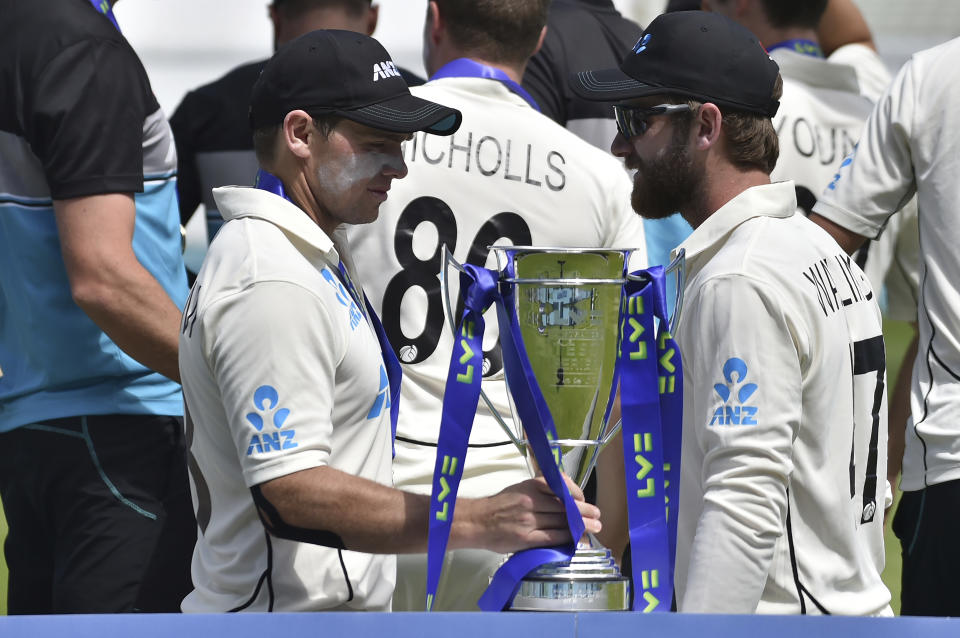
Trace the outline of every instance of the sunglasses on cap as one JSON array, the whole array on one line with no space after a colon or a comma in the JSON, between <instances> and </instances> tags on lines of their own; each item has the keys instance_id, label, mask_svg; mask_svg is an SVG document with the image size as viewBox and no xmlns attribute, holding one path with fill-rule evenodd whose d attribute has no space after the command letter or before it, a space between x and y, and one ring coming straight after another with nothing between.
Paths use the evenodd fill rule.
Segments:
<instances>
[{"instance_id":1,"label":"sunglasses on cap","mask_svg":"<svg viewBox=\"0 0 960 638\"><path fill-rule=\"evenodd\" d=\"M618 130L625 138L629 138L643 135L649 127L648 118L653 116L674 114L691 110L689 104L664 104L650 107L632 107L615 105L613 109Z\"/></svg>"}]
</instances>

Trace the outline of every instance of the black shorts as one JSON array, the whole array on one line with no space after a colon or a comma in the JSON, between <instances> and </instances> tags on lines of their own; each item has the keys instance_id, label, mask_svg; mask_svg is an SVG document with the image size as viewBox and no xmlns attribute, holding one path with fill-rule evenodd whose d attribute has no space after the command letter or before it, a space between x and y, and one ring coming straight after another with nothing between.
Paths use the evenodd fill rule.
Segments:
<instances>
[{"instance_id":1,"label":"black shorts","mask_svg":"<svg viewBox=\"0 0 960 638\"><path fill-rule=\"evenodd\" d=\"M901 614L923 616L960 616L960 583L957 579L960 565L960 479L930 486L922 490L903 492L893 523L893 530L902 544L903 569L902 574Z\"/></svg>"},{"instance_id":2,"label":"black shorts","mask_svg":"<svg viewBox=\"0 0 960 638\"><path fill-rule=\"evenodd\" d=\"M189 566L197 534L188 485L182 420L173 416L109 415L56 419L25 426L0 435L0 493L9 529L4 549L9 572L8 609L10 614L97 613L143 611L174 612L191 588Z\"/></svg>"}]
</instances>

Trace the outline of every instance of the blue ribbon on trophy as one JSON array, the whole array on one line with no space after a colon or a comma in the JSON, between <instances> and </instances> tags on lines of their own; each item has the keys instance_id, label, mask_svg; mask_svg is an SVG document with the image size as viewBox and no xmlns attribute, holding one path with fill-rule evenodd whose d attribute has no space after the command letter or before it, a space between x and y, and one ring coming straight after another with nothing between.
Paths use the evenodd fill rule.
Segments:
<instances>
[{"instance_id":1,"label":"blue ribbon on trophy","mask_svg":"<svg viewBox=\"0 0 960 638\"><path fill-rule=\"evenodd\" d=\"M551 600L542 604L523 585L534 570L536 580L577 570L570 566L581 558L577 543L584 531L583 521L561 475L561 440L529 358L517 314L516 282L539 282L547 287L533 290L542 315L561 330L578 322L589 324L578 304L594 311L595 293L560 287L567 279L553 281L518 277L515 267L514 253L539 249L494 247L508 256L502 274L470 265L461 266L461 293L466 302L459 325L445 395L432 493L427 582L427 610L431 609L436 596L463 462L481 389L479 374L469 376L468 365L478 372L482 363L483 311L496 302L505 370L515 410L526 435L525 448L531 451L553 492L564 501L572 542L564 546L526 550L515 554L500 567L478 604L487 611L507 608L520 590L526 604L535 608L563 610L564 606ZM580 281L618 285L611 315L620 312L613 330L617 337L615 361L611 360L601 386L610 383L610 397L621 387L630 530L635 584L635 611L669 611L676 531L675 516L667 516L668 503L676 503L679 481L665 478L678 476L682 385L679 352L669 333L663 267L626 275L627 251L581 250L587 253L619 253L623 260L616 279L584 279ZM601 594L613 600L612 606L592 608L626 609L627 592L625 583L621 589L609 588L610 592L624 592L620 602L615 594ZM593 456L577 468L592 468L600 446L593 447ZM608 421L610 400L603 409L602 422ZM612 582L624 580L614 566ZM564 385L561 369L555 385ZM682 279L682 255L677 261ZM660 333L656 333L655 317L659 319ZM597 387L594 403L604 389Z\"/></svg>"},{"instance_id":2,"label":"blue ribbon on trophy","mask_svg":"<svg viewBox=\"0 0 960 638\"><path fill-rule=\"evenodd\" d=\"M455 337L456 343L451 360L445 392L431 499L427 581L427 610L431 610L439 583L465 457L481 390L484 328L483 312L496 300L500 322L504 366L514 370L523 370L523 350L518 348L507 323L500 311L505 303L497 289L498 280L496 272L465 263L461 277L461 292L465 306ZM531 445L549 486L565 502L568 523L577 538L584 533L584 523L561 475L547 436L553 424L542 398L534 395L538 392L536 382L527 378L518 382L518 408L531 422L541 424L539 439L531 439ZM515 563L500 569L507 573L518 573L517 582L532 569L544 563L569 558L575 552L575 543L561 550L548 548L519 553L510 559ZM491 585L492 591L500 591L504 587ZM511 586L506 603L515 587Z\"/></svg>"},{"instance_id":3,"label":"blue ribbon on trophy","mask_svg":"<svg viewBox=\"0 0 960 638\"><path fill-rule=\"evenodd\" d=\"M670 333L667 315L664 270L660 265L638 273L626 286L621 320L620 377L623 445L634 590L633 610L647 612L669 611L672 597L676 541L676 507L679 489L679 471L682 413L682 366L679 349Z\"/></svg>"},{"instance_id":4,"label":"blue ribbon on trophy","mask_svg":"<svg viewBox=\"0 0 960 638\"><path fill-rule=\"evenodd\" d=\"M383 327L381 322L365 294L355 286L341 260L335 273L360 311L364 314L377 337L380 347L389 389L389 404L391 424L392 441L395 441L397 428L402 376L401 365ZM293 203L287 195L281 180L267 171L259 169L254 182L256 188L272 193Z\"/></svg>"}]
</instances>

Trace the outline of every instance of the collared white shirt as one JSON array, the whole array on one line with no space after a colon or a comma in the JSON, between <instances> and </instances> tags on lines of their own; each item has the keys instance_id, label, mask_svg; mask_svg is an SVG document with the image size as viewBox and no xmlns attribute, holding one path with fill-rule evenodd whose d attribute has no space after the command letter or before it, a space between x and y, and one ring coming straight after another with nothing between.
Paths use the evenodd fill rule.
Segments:
<instances>
[{"instance_id":1,"label":"collared white shirt","mask_svg":"<svg viewBox=\"0 0 960 638\"><path fill-rule=\"evenodd\" d=\"M324 465L390 486L391 435L385 370L376 336L338 276L344 237L329 238L298 206L263 190L227 186L213 190L219 208L227 221L210 247L184 311L180 343L180 366L185 397L192 489L200 532L191 567L195 589L183 602L184 612L216 612L240 608L254 611L359 610L389 610L395 575L395 557L346 551L268 536L259 520L249 488L288 474Z\"/></svg>"},{"instance_id":2,"label":"collared white shirt","mask_svg":"<svg viewBox=\"0 0 960 638\"><path fill-rule=\"evenodd\" d=\"M889 220L916 192L920 243L919 350L913 369L911 408L913 417L908 425L901 486L905 490L918 490L931 485L960 478L960 401L958 395L960 372L960 335L957 318L960 307L960 276L957 256L960 234L957 213L960 194L960 138L955 133L960 128L960 39L917 53L902 68L868 120L858 149L842 163L835 178L823 193L815 212L854 232L872 239L885 230Z\"/></svg>"},{"instance_id":3,"label":"collared white shirt","mask_svg":"<svg viewBox=\"0 0 960 638\"><path fill-rule=\"evenodd\" d=\"M869 486L865 474L885 476L886 415L880 314L867 279L830 236L795 210L794 184L785 182L749 188L714 213L681 245L688 254L686 296L677 334L684 365L683 441L676 572L677 597L680 611L727 613L821 613L871 615L889 614L890 595L880 578L884 559L882 537L883 479Z\"/></svg>"}]
</instances>

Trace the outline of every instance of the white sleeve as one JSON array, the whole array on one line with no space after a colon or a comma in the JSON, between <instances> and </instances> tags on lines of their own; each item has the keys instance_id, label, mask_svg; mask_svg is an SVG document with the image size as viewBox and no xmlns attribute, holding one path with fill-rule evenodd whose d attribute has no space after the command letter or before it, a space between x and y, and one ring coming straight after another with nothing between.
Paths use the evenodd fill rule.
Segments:
<instances>
[{"instance_id":1,"label":"white sleeve","mask_svg":"<svg viewBox=\"0 0 960 638\"><path fill-rule=\"evenodd\" d=\"M706 282L696 302L698 324L684 331L694 384L685 390L694 393L693 415L684 415L684 438L693 437L704 462L699 472L703 502L691 550L684 597L678 604L681 612L716 613L754 613L762 595L778 538L784 533L787 510L787 491L793 467L792 448L799 429L802 408L800 359L797 342L806 342L790 319L798 315L784 309L776 294L764 284L743 275L729 275ZM697 468L684 468L684 472L697 472ZM729 409L735 416L731 424Z\"/></svg>"},{"instance_id":2,"label":"white sleeve","mask_svg":"<svg viewBox=\"0 0 960 638\"><path fill-rule=\"evenodd\" d=\"M293 283L270 281L256 284L211 306L203 316L208 363L220 392L228 424L247 487L298 471L327 464L329 458L336 368L347 346L320 299L312 292Z\"/></svg>"},{"instance_id":3,"label":"white sleeve","mask_svg":"<svg viewBox=\"0 0 960 638\"><path fill-rule=\"evenodd\" d=\"M860 140L853 153L843 160L835 177L822 194L813 211L857 234L873 239L881 233L889 216L904 207L916 191L910 144L916 100L913 61L907 63L881 98L865 124Z\"/></svg>"}]
</instances>

